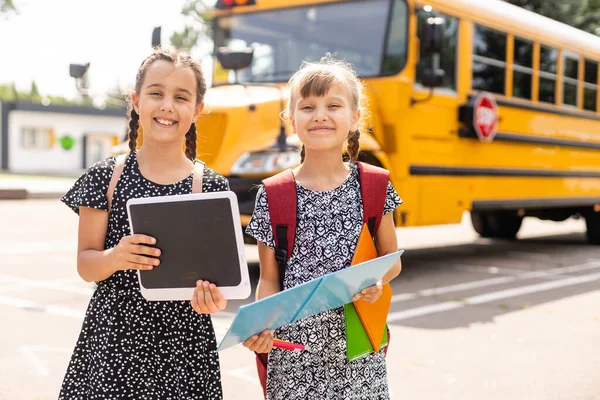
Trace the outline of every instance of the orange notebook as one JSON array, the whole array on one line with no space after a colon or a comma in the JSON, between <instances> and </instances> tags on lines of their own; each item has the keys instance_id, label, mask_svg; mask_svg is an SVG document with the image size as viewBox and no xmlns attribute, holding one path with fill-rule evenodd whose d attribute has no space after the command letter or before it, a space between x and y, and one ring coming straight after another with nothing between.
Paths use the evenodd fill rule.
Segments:
<instances>
[{"instance_id":1,"label":"orange notebook","mask_svg":"<svg viewBox=\"0 0 600 400\"><path fill-rule=\"evenodd\" d=\"M364 328L375 351L379 353L382 340L386 327L386 322L391 302L392 291L389 283L384 285L382 293L378 300L372 304L362 300L358 300L353 302ZM368 229L367 224L364 224L360 234L354 255L351 264L352 265L371 260L378 257L376 248Z\"/></svg>"}]
</instances>

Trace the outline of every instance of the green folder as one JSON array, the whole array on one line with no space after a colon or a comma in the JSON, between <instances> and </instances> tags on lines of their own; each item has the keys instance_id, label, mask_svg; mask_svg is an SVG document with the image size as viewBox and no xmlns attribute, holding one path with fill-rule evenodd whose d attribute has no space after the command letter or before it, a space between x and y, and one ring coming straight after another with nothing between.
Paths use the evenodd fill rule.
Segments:
<instances>
[{"instance_id":1,"label":"green folder","mask_svg":"<svg viewBox=\"0 0 600 400\"><path fill-rule=\"evenodd\" d=\"M344 306L345 324L347 348L347 357L348 361L354 361L375 352L353 303L349 303ZM385 329L381 345L382 348L388 345L388 336L387 329Z\"/></svg>"}]
</instances>

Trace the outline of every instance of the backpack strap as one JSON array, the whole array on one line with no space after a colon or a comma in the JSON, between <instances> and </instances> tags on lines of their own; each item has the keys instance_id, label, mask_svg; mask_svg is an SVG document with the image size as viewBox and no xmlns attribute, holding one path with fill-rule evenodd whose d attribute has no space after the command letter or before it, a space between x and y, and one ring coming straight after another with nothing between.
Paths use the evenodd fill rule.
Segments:
<instances>
[{"instance_id":1,"label":"backpack strap","mask_svg":"<svg viewBox=\"0 0 600 400\"><path fill-rule=\"evenodd\" d=\"M363 220L367 225L372 236L374 239L383 215L387 193L387 188L390 175L388 170L361 162L357 162L358 166L361 190L361 194L363 205Z\"/></svg>"},{"instance_id":2,"label":"backpack strap","mask_svg":"<svg viewBox=\"0 0 600 400\"><path fill-rule=\"evenodd\" d=\"M128 154L123 154L116 157L115 165L113 171L109 185L107 190L106 197L108 205L108 212L110 213L112 206L112 202L115 188L121 175L128 156Z\"/></svg>"},{"instance_id":3,"label":"backpack strap","mask_svg":"<svg viewBox=\"0 0 600 400\"><path fill-rule=\"evenodd\" d=\"M204 169L205 165L203 162L196 160L194 163L193 175L192 188L192 193L200 193L202 192L202 188Z\"/></svg>"},{"instance_id":4,"label":"backpack strap","mask_svg":"<svg viewBox=\"0 0 600 400\"><path fill-rule=\"evenodd\" d=\"M291 170L286 170L263 181L266 193L271 224L275 242L275 257L279 267L280 283L282 291L283 289L284 276L287 261L293 249L296 230L297 198L295 181Z\"/></svg>"}]
</instances>

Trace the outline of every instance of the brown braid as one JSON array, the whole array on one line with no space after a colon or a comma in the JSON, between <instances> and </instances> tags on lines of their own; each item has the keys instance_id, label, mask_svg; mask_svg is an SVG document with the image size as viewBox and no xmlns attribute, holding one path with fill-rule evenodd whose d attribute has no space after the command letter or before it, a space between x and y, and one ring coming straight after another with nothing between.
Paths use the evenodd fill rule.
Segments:
<instances>
[{"instance_id":1,"label":"brown braid","mask_svg":"<svg viewBox=\"0 0 600 400\"><path fill-rule=\"evenodd\" d=\"M190 128L185 136L186 142L186 148L185 153L188 158L193 161L196 159L196 139L197 135L195 123L192 123Z\"/></svg>"},{"instance_id":2,"label":"brown braid","mask_svg":"<svg viewBox=\"0 0 600 400\"><path fill-rule=\"evenodd\" d=\"M130 111L129 128L129 148L131 152L135 151L137 147L137 140L138 132L139 116L136 111L132 107Z\"/></svg>"},{"instance_id":3,"label":"brown braid","mask_svg":"<svg viewBox=\"0 0 600 400\"><path fill-rule=\"evenodd\" d=\"M360 149L359 138L360 140L360 132L361 131L357 130L355 132L351 132L349 135L348 139L347 152L350 158L350 161L355 162L357 161Z\"/></svg>"},{"instance_id":4,"label":"brown braid","mask_svg":"<svg viewBox=\"0 0 600 400\"><path fill-rule=\"evenodd\" d=\"M304 162L305 156L305 147L306 146L302 145L300 156L301 156L301 163Z\"/></svg>"}]
</instances>

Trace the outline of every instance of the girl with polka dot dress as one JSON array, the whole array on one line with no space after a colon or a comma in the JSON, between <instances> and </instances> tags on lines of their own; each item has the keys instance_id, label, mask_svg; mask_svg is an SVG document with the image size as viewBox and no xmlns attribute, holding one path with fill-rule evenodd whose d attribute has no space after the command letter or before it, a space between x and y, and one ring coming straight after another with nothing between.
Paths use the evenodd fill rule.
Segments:
<instances>
[{"instance_id":1,"label":"girl with polka dot dress","mask_svg":"<svg viewBox=\"0 0 600 400\"><path fill-rule=\"evenodd\" d=\"M193 122L203 109L206 86L200 66L186 54L173 50L156 49L140 66L131 98L129 142L130 152L125 159L110 157L90 167L61 200L79 215L78 254L77 263L78 273L85 281L98 283L88 307L81 332L65 375L59 397L64 400L137 399L222 399L222 391L215 335L209 314L225 309L226 301L213 283L198 280L192 301L146 301L140 293L137 271L160 268L160 245L153 237L137 234L131 236L125 203L132 198L187 194L192 193L192 182L199 182L203 192L228 191L228 180L208 168L200 168L196 156L196 128ZM143 145L137 146L138 126L143 129ZM109 193L113 171L118 180Z\"/></svg>"},{"instance_id":2,"label":"girl with polka dot dress","mask_svg":"<svg viewBox=\"0 0 600 400\"><path fill-rule=\"evenodd\" d=\"M303 144L300 165L292 170L296 190L297 218L294 247L285 264L282 288L275 253L275 244L269 211L269 199L263 185L258 191L253 215L246 232L257 239L260 263L260 279L257 291L257 300L350 266L363 224L363 209L357 161L362 107L362 86L349 64L327 57L319 62L306 64L291 78L287 112L293 130ZM282 400L389 399L388 384L384 350L353 361L347 361L344 310L340 307L301 320L278 329L273 333L267 330L248 339L243 345L258 353L268 353L266 392L267 399ZM398 251L392 211L402 203L399 197L388 180L384 212L376 236L380 256ZM401 267L399 259L377 284L356 295L354 300L376 301L382 293L382 285L390 281L400 273ZM274 334L279 339L309 345L310 351L294 352L272 347ZM342 155L345 144L350 161L345 163Z\"/></svg>"}]
</instances>

